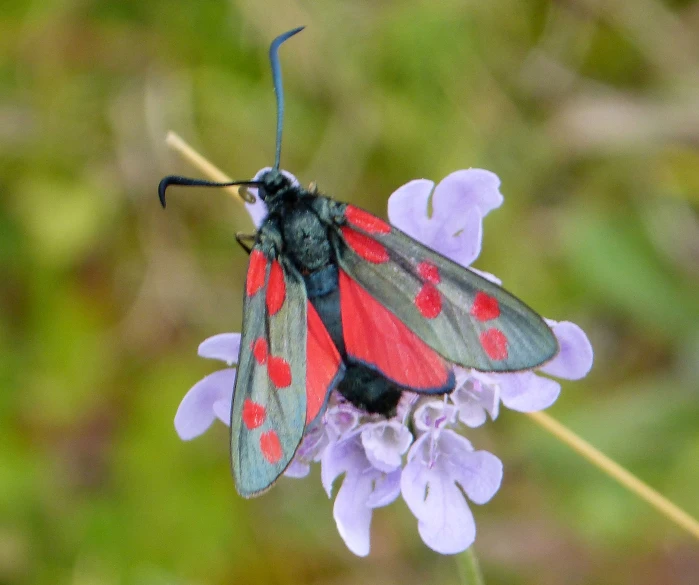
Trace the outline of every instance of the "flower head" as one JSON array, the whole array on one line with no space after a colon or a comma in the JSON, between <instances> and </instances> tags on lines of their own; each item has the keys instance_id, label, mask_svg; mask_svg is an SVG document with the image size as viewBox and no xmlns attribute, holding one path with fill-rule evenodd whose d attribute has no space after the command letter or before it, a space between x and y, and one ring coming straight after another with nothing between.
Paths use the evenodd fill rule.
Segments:
<instances>
[{"instance_id":1,"label":"flower head","mask_svg":"<svg viewBox=\"0 0 699 585\"><path fill-rule=\"evenodd\" d=\"M312 464L320 462L323 487L331 498L334 484L343 476L336 493L333 513L340 535L353 553L366 556L370 549L370 525L373 511L402 497L417 520L419 535L430 548L445 555L463 551L473 543L476 531L468 500L478 505L489 501L500 487L503 471L501 461L489 452L475 450L470 441L457 432L465 427L477 427L498 416L500 406L527 412L549 407L560 394L560 384L547 376L575 380L587 375L592 363L592 349L584 332L574 323L547 321L558 341L560 350L555 358L534 372L484 373L455 366L456 389L446 398L421 398L416 394L404 392L392 418L366 413L351 404L338 392L333 390L324 413L308 427L285 476L299 478L307 476ZM452 173L437 185L427 180L415 180L398 189L389 200L389 217L392 223L414 238L466 267L480 254L483 216L502 204L498 178L488 171L472 169ZM195 384L183 399L175 418L176 431L185 441L203 433L217 418L228 425L236 372L231 365L237 361L241 335L233 333L213 336L199 345L200 356L226 361L229 367L212 374ZM258 227L267 213L263 202L259 199L247 208ZM480 273L498 284L496 276ZM430 202L433 212L427 215Z\"/></svg>"}]
</instances>

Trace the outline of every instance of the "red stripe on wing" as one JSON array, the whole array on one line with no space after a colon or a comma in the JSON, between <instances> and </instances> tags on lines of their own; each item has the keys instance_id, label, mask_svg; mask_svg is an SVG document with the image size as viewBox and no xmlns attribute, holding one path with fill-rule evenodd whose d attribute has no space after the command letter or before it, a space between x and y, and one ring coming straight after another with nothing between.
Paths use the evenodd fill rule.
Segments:
<instances>
[{"instance_id":1,"label":"red stripe on wing","mask_svg":"<svg viewBox=\"0 0 699 585\"><path fill-rule=\"evenodd\" d=\"M347 354L352 358L376 368L385 376L400 385L421 392L436 393L450 391L453 387L453 378L449 364L410 330L396 316L383 306L341 269L339 276L341 313L344 338Z\"/></svg>"},{"instance_id":2,"label":"red stripe on wing","mask_svg":"<svg viewBox=\"0 0 699 585\"><path fill-rule=\"evenodd\" d=\"M342 365L341 358L328 332L312 304L307 302L307 334L306 397L307 403L306 424L310 423L318 415L326 400L326 396Z\"/></svg>"}]
</instances>

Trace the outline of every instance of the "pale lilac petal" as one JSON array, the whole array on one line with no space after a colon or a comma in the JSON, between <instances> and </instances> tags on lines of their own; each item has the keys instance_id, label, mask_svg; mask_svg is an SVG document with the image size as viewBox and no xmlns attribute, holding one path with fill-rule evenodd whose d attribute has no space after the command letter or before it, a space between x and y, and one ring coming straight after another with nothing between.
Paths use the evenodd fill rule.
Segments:
<instances>
[{"instance_id":1,"label":"pale lilac petal","mask_svg":"<svg viewBox=\"0 0 699 585\"><path fill-rule=\"evenodd\" d=\"M545 409L555 402L560 392L560 384L547 378L537 375L532 372L522 372L518 373L497 375L500 385L500 394L503 404L511 409L523 412L531 412Z\"/></svg>"},{"instance_id":2,"label":"pale lilac petal","mask_svg":"<svg viewBox=\"0 0 699 585\"><path fill-rule=\"evenodd\" d=\"M403 454L408 450L413 438L409 430L402 424L394 419L375 423L364 424L361 433L361 440L368 460L375 468L388 474L401 466Z\"/></svg>"},{"instance_id":3,"label":"pale lilac petal","mask_svg":"<svg viewBox=\"0 0 699 585\"><path fill-rule=\"evenodd\" d=\"M246 208L251 217L255 227L259 228L267 215L267 209L265 203L258 195L258 187L248 187L247 189L256 199L255 203L245 203ZM292 184L299 186L300 184L294 175L286 171L282 170L282 174L291 180ZM273 169L271 167L265 167L256 173L254 177L250 180L254 181L257 180L265 173Z\"/></svg>"},{"instance_id":4,"label":"pale lilac petal","mask_svg":"<svg viewBox=\"0 0 699 585\"><path fill-rule=\"evenodd\" d=\"M359 473L367 467L371 467L366 458L364 450L358 432L345 439L330 443L323 453L321 459L321 482L329 498L332 492L332 485L336 478L344 473L352 472Z\"/></svg>"},{"instance_id":5,"label":"pale lilac petal","mask_svg":"<svg viewBox=\"0 0 699 585\"><path fill-rule=\"evenodd\" d=\"M478 256L481 250L482 232L482 217L477 209L472 209L470 213L463 215L451 217L447 223L440 223L439 218L433 217L430 223L439 228L438 233L432 236L430 240L424 242L436 251L462 266L469 266Z\"/></svg>"},{"instance_id":6,"label":"pale lilac petal","mask_svg":"<svg viewBox=\"0 0 699 585\"><path fill-rule=\"evenodd\" d=\"M255 227L259 229L267 216L268 212L266 205L262 199L257 194L257 189L254 189L255 201L254 203L245 202L245 206L252 220ZM251 186L247 191L253 192L253 188Z\"/></svg>"},{"instance_id":7,"label":"pale lilac petal","mask_svg":"<svg viewBox=\"0 0 699 585\"><path fill-rule=\"evenodd\" d=\"M326 427L321 423L316 423L306 430L304 437L296 453L296 458L302 459L306 461L320 461L322 454L329 443L329 438Z\"/></svg>"},{"instance_id":8,"label":"pale lilac petal","mask_svg":"<svg viewBox=\"0 0 699 585\"><path fill-rule=\"evenodd\" d=\"M456 388L450 396L450 400L454 403L458 410L458 417L466 425L473 428L480 426L486 422L488 413L493 420L498 417L500 397L499 385L496 378L482 373L457 367L455 367L456 379Z\"/></svg>"},{"instance_id":9,"label":"pale lilac petal","mask_svg":"<svg viewBox=\"0 0 699 585\"><path fill-rule=\"evenodd\" d=\"M547 320L558 340L560 350L557 356L551 361L539 369L543 372L561 378L571 380L577 380L585 377L592 367L593 359L593 350L589 340L583 330L573 322L558 322Z\"/></svg>"},{"instance_id":10,"label":"pale lilac petal","mask_svg":"<svg viewBox=\"0 0 699 585\"><path fill-rule=\"evenodd\" d=\"M310 464L306 462L294 458L287 468L284 472L285 476L293 478L303 478L307 476L310 472Z\"/></svg>"},{"instance_id":11,"label":"pale lilac petal","mask_svg":"<svg viewBox=\"0 0 699 585\"><path fill-rule=\"evenodd\" d=\"M375 482L374 488L371 494L367 500L366 505L371 508L376 508L388 505L394 501L400 494L401 490L400 486L401 472L401 468L384 475Z\"/></svg>"},{"instance_id":12,"label":"pale lilac petal","mask_svg":"<svg viewBox=\"0 0 699 585\"><path fill-rule=\"evenodd\" d=\"M451 435L463 441L462 446L471 450L469 441L449 430L443 430L438 433L426 433L415 442L409 454L407 463L401 478L401 491L404 499L418 520L418 530L424 542L432 549L443 554L453 554L463 551L471 545L475 538L475 522L463 494L455 483L451 473L454 465L450 457L442 452L441 443L446 435ZM439 436L435 443L434 434Z\"/></svg>"},{"instance_id":13,"label":"pale lilac petal","mask_svg":"<svg viewBox=\"0 0 699 585\"><path fill-rule=\"evenodd\" d=\"M444 432L440 437L439 448L443 455L449 458L451 465L451 476L454 481L460 484L467 496L476 504L483 504L489 501L498 490L502 482L503 470L502 462L494 455L485 451L472 451L471 445L461 436L453 432Z\"/></svg>"},{"instance_id":14,"label":"pale lilac petal","mask_svg":"<svg viewBox=\"0 0 699 585\"><path fill-rule=\"evenodd\" d=\"M390 223L412 237L421 241L426 231L428 222L428 201L435 184L431 181L424 179L417 179L409 182L398 189L388 198L388 216Z\"/></svg>"},{"instance_id":15,"label":"pale lilac petal","mask_svg":"<svg viewBox=\"0 0 699 585\"><path fill-rule=\"evenodd\" d=\"M456 408L442 400L431 400L420 405L416 410L414 414L414 420L417 429L421 431L429 431L439 429L454 422L456 415Z\"/></svg>"},{"instance_id":16,"label":"pale lilac petal","mask_svg":"<svg viewBox=\"0 0 699 585\"><path fill-rule=\"evenodd\" d=\"M332 439L335 440L345 436L352 432L358 426L361 413L358 409L348 402L343 402L332 407L328 408L324 416L324 421L328 432Z\"/></svg>"},{"instance_id":17,"label":"pale lilac petal","mask_svg":"<svg viewBox=\"0 0 699 585\"><path fill-rule=\"evenodd\" d=\"M470 428L476 428L483 425L487 420L487 414L485 409L477 402L466 402L458 407L459 420Z\"/></svg>"},{"instance_id":18,"label":"pale lilac petal","mask_svg":"<svg viewBox=\"0 0 699 585\"><path fill-rule=\"evenodd\" d=\"M412 392L404 391L401 395L399 402L396 408L396 419L405 422L415 404L420 399L420 395Z\"/></svg>"},{"instance_id":19,"label":"pale lilac petal","mask_svg":"<svg viewBox=\"0 0 699 585\"><path fill-rule=\"evenodd\" d=\"M333 509L333 515L340 535L349 549L358 556L367 556L370 550L370 526L373 509L366 505L372 490L372 479L361 474L347 473L337 494Z\"/></svg>"},{"instance_id":20,"label":"pale lilac petal","mask_svg":"<svg viewBox=\"0 0 699 585\"><path fill-rule=\"evenodd\" d=\"M213 373L196 383L187 393L179 405L174 421L177 434L184 440L190 440L200 435L206 431L215 419L214 404L220 401L230 400L232 396L235 382L236 370L231 368L218 371Z\"/></svg>"},{"instance_id":21,"label":"pale lilac petal","mask_svg":"<svg viewBox=\"0 0 699 585\"><path fill-rule=\"evenodd\" d=\"M493 173L483 169L468 169L454 172L443 179L434 190L433 200L434 218L448 218L454 215L466 215L476 209L481 217L503 204L504 199L499 190L501 180Z\"/></svg>"},{"instance_id":22,"label":"pale lilac petal","mask_svg":"<svg viewBox=\"0 0 699 585\"><path fill-rule=\"evenodd\" d=\"M350 550L361 557L369 554L369 533L372 510L367 504L376 483L383 475L372 467L366 457L359 433L355 433L346 439L329 445L321 458L321 479L326 492L331 495L332 483L341 473L345 474L334 503L333 514L340 534Z\"/></svg>"},{"instance_id":23,"label":"pale lilac petal","mask_svg":"<svg viewBox=\"0 0 699 585\"><path fill-rule=\"evenodd\" d=\"M233 392L230 392L221 399L214 402L213 407L213 411L216 417L227 426L230 426L231 411L232 405Z\"/></svg>"},{"instance_id":24,"label":"pale lilac petal","mask_svg":"<svg viewBox=\"0 0 699 585\"><path fill-rule=\"evenodd\" d=\"M198 355L205 358L216 359L226 362L229 366L237 363L239 354L241 337L241 333L223 333L208 338L201 343L198 348Z\"/></svg>"},{"instance_id":25,"label":"pale lilac petal","mask_svg":"<svg viewBox=\"0 0 699 585\"><path fill-rule=\"evenodd\" d=\"M469 266L469 269L473 272L494 283L501 286L503 281L496 276L488 272L479 270Z\"/></svg>"}]
</instances>

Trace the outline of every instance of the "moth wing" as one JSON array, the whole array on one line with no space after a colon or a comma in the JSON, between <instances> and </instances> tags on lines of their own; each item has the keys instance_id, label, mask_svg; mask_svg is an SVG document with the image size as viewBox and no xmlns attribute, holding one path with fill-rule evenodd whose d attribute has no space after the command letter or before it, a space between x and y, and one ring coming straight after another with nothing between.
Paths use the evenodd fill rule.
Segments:
<instances>
[{"instance_id":1,"label":"moth wing","mask_svg":"<svg viewBox=\"0 0 699 585\"><path fill-rule=\"evenodd\" d=\"M554 334L538 314L506 290L421 244L382 220L354 206L346 205L343 214L335 219L334 242L339 267L358 285L426 344L449 362L487 372L508 372L534 368L553 358L559 350Z\"/></svg>"},{"instance_id":2,"label":"moth wing","mask_svg":"<svg viewBox=\"0 0 699 585\"><path fill-rule=\"evenodd\" d=\"M317 315L309 304L303 279L296 269L282 256L276 259L267 258L257 243L251 252L245 288L243 327L240 356L231 412L230 437L232 470L239 493L246 498L258 495L268 489L288 466L302 438L306 424L317 416L325 405L327 395L344 371L340 357ZM313 364L307 366L307 358L312 358Z\"/></svg>"},{"instance_id":3,"label":"moth wing","mask_svg":"<svg viewBox=\"0 0 699 585\"><path fill-rule=\"evenodd\" d=\"M442 394L450 391L454 388L455 380L453 371L449 364L358 283L351 278L344 269L339 270L340 308L345 348L349 360L360 363L380 372L384 376L400 386L424 394Z\"/></svg>"}]
</instances>

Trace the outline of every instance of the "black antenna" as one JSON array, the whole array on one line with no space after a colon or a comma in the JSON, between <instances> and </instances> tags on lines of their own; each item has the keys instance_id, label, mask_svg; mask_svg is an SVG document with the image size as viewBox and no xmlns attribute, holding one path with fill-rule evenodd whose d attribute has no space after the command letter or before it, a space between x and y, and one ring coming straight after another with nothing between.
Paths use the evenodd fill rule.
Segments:
<instances>
[{"instance_id":1,"label":"black antenna","mask_svg":"<svg viewBox=\"0 0 699 585\"><path fill-rule=\"evenodd\" d=\"M302 26L282 34L273 40L269 50L269 54L277 105L277 122L276 145L276 152L274 169L279 171L280 165L282 132L284 108L283 91L281 73L281 68L278 56L278 49L282 43L305 28Z\"/></svg>"},{"instance_id":2,"label":"black antenna","mask_svg":"<svg viewBox=\"0 0 699 585\"><path fill-rule=\"evenodd\" d=\"M171 175L162 179L158 187L158 194L162 207L166 208L166 201L165 196L166 190L170 185L191 186L218 187L222 187L240 185L260 185L261 181L248 181L218 182L213 182L205 180L188 178L187 177ZM250 194L250 200L241 195L248 203L254 203L255 199Z\"/></svg>"}]
</instances>

